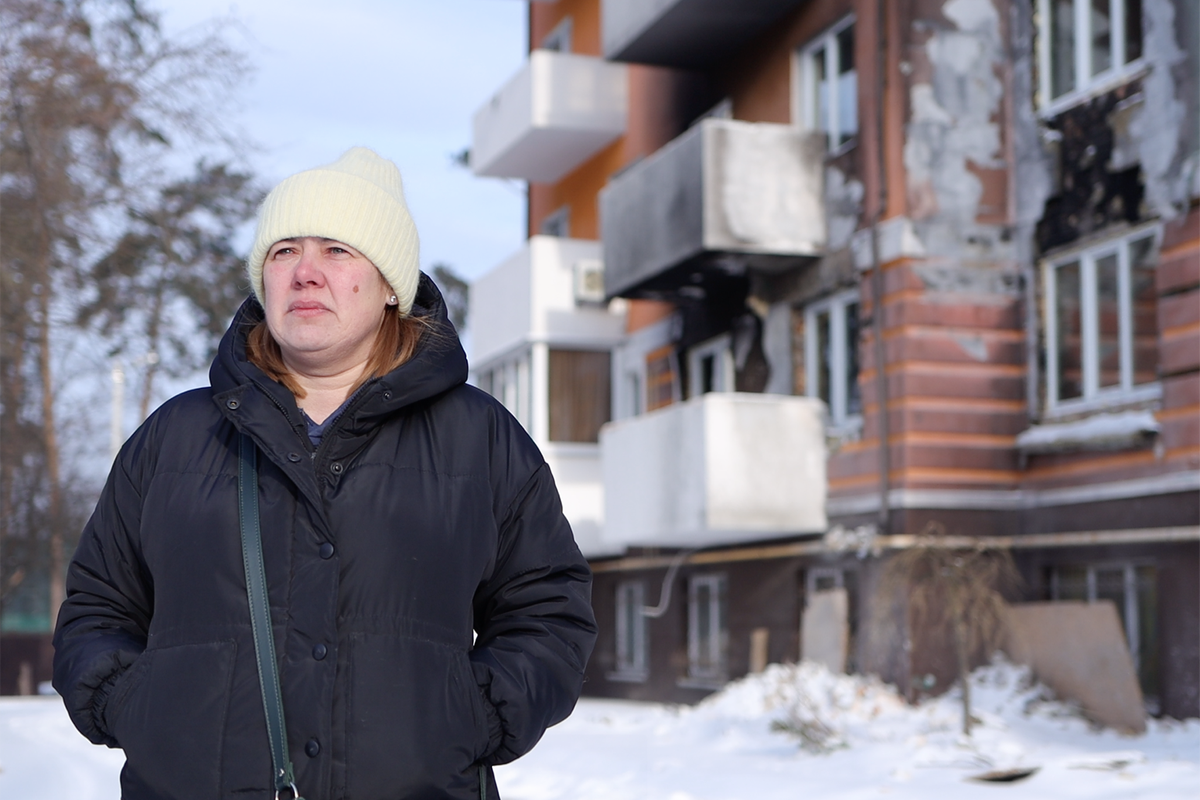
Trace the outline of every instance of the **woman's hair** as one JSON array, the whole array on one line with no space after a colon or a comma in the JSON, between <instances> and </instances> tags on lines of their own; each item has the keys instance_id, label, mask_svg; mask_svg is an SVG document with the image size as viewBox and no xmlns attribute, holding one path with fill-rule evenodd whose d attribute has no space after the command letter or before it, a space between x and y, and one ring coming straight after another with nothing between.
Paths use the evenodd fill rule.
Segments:
<instances>
[{"instance_id":1,"label":"woman's hair","mask_svg":"<svg viewBox=\"0 0 1200 800\"><path fill-rule=\"evenodd\" d=\"M386 374L412 358L423 335L433 330L427 317L399 313L397 306L386 306L363 374L350 390L350 395L368 381ZM304 398L306 393L284 363L279 345L263 320L255 325L248 335L246 351L248 360L263 371L267 376L283 385L298 398Z\"/></svg>"}]
</instances>

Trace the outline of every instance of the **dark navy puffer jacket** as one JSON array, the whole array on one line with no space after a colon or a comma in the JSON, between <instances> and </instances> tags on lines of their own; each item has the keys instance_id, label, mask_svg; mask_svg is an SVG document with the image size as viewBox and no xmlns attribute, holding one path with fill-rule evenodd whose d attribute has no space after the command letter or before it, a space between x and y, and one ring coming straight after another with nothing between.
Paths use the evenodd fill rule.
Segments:
<instances>
[{"instance_id":1,"label":"dark navy puffer jacket","mask_svg":"<svg viewBox=\"0 0 1200 800\"><path fill-rule=\"evenodd\" d=\"M411 361L360 391L313 451L292 394L245 360L245 332L263 316L255 300L247 300L227 332L211 371L211 388L184 393L160 407L123 447L69 569L66 598L55 634L54 681L76 726L92 741L124 749L127 760L121 779L124 800L159 798L266 798L271 796L271 762L247 603L237 507L238 431L249 432L260 449L259 493L266 568L290 750L300 791L309 799L476 798L486 767L518 758L572 710L595 637L588 567L575 544L550 473L540 453L517 422L491 397L465 384L467 363L434 284L423 276L417 300L438 322Z\"/></svg>"}]
</instances>

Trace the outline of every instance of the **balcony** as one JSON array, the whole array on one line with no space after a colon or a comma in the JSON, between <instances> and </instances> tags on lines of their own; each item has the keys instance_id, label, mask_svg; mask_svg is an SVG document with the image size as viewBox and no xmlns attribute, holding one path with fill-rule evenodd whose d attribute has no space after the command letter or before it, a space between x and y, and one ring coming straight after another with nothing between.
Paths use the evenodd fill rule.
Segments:
<instances>
[{"instance_id":1,"label":"balcony","mask_svg":"<svg viewBox=\"0 0 1200 800\"><path fill-rule=\"evenodd\" d=\"M470 166L476 175L524 179L535 182L555 182L622 134L626 127L628 99L626 67L593 57L535 49L522 69L474 116Z\"/></svg>"},{"instance_id":2,"label":"balcony","mask_svg":"<svg viewBox=\"0 0 1200 800\"><path fill-rule=\"evenodd\" d=\"M712 393L641 416L610 423L602 430L600 443L604 486L604 512L603 542L614 549L632 546L687 548L744 542L825 531L826 455L821 402L807 398L773 395Z\"/></svg>"},{"instance_id":3,"label":"balcony","mask_svg":"<svg viewBox=\"0 0 1200 800\"><path fill-rule=\"evenodd\" d=\"M594 241L534 235L516 254L471 284L470 297L470 359L472 368L485 367L496 359L534 342L548 343L564 347L607 348L619 343L624 331L624 317L591 300L588 283L603 269L601 245Z\"/></svg>"},{"instance_id":4,"label":"balcony","mask_svg":"<svg viewBox=\"0 0 1200 800\"><path fill-rule=\"evenodd\" d=\"M602 43L605 57L611 60L689 69L703 69L732 54L790 11L802 5L803 0L631 0L602 0Z\"/></svg>"},{"instance_id":5,"label":"balcony","mask_svg":"<svg viewBox=\"0 0 1200 800\"><path fill-rule=\"evenodd\" d=\"M826 238L823 196L823 136L784 125L707 118L611 182L600 194L602 236L606 253L605 291L608 296L653 296L655 292L676 290L707 265L728 274L750 268L770 271L790 267L821 255Z\"/></svg>"}]
</instances>

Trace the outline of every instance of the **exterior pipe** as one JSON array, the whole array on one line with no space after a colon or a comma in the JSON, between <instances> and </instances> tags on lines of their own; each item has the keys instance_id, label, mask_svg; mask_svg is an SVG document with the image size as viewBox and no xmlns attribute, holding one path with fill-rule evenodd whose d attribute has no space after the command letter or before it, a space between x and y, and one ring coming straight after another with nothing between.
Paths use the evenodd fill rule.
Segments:
<instances>
[{"instance_id":1,"label":"exterior pipe","mask_svg":"<svg viewBox=\"0 0 1200 800\"><path fill-rule=\"evenodd\" d=\"M869 553L876 556L886 550L901 550L924 546L943 547L953 549L1034 549L1132 544L1158 544L1180 542L1200 542L1200 526L1177 526L1173 527L1084 531L976 537L962 536L927 537L908 534L877 537L868 544ZM622 572L668 568L675 564L696 566L758 560L766 560L856 552L852 549L829 547L823 538L805 541L718 551L697 552L680 559L680 555L632 557L590 563L593 573Z\"/></svg>"},{"instance_id":2,"label":"exterior pipe","mask_svg":"<svg viewBox=\"0 0 1200 800\"><path fill-rule=\"evenodd\" d=\"M878 46L877 51L878 86L876 124L876 141L878 180L877 206L871 220L871 281L873 301L872 326L874 334L879 447L879 490L880 500L877 525L880 531L885 532L889 530L890 448L889 402L885 358L883 307L884 286L879 239L879 224L886 210L887 194L884 117L887 91L886 68L886 0L879 0L877 7Z\"/></svg>"}]
</instances>

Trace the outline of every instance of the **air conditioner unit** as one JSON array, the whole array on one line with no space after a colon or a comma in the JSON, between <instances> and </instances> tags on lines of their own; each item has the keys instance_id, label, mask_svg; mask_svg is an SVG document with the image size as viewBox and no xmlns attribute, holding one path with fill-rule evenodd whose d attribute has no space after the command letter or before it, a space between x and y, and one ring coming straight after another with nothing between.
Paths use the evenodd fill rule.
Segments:
<instances>
[{"instance_id":1,"label":"air conditioner unit","mask_svg":"<svg viewBox=\"0 0 1200 800\"><path fill-rule=\"evenodd\" d=\"M605 301L603 263L600 259L583 259L574 263L574 298L577 305L603 305Z\"/></svg>"}]
</instances>

